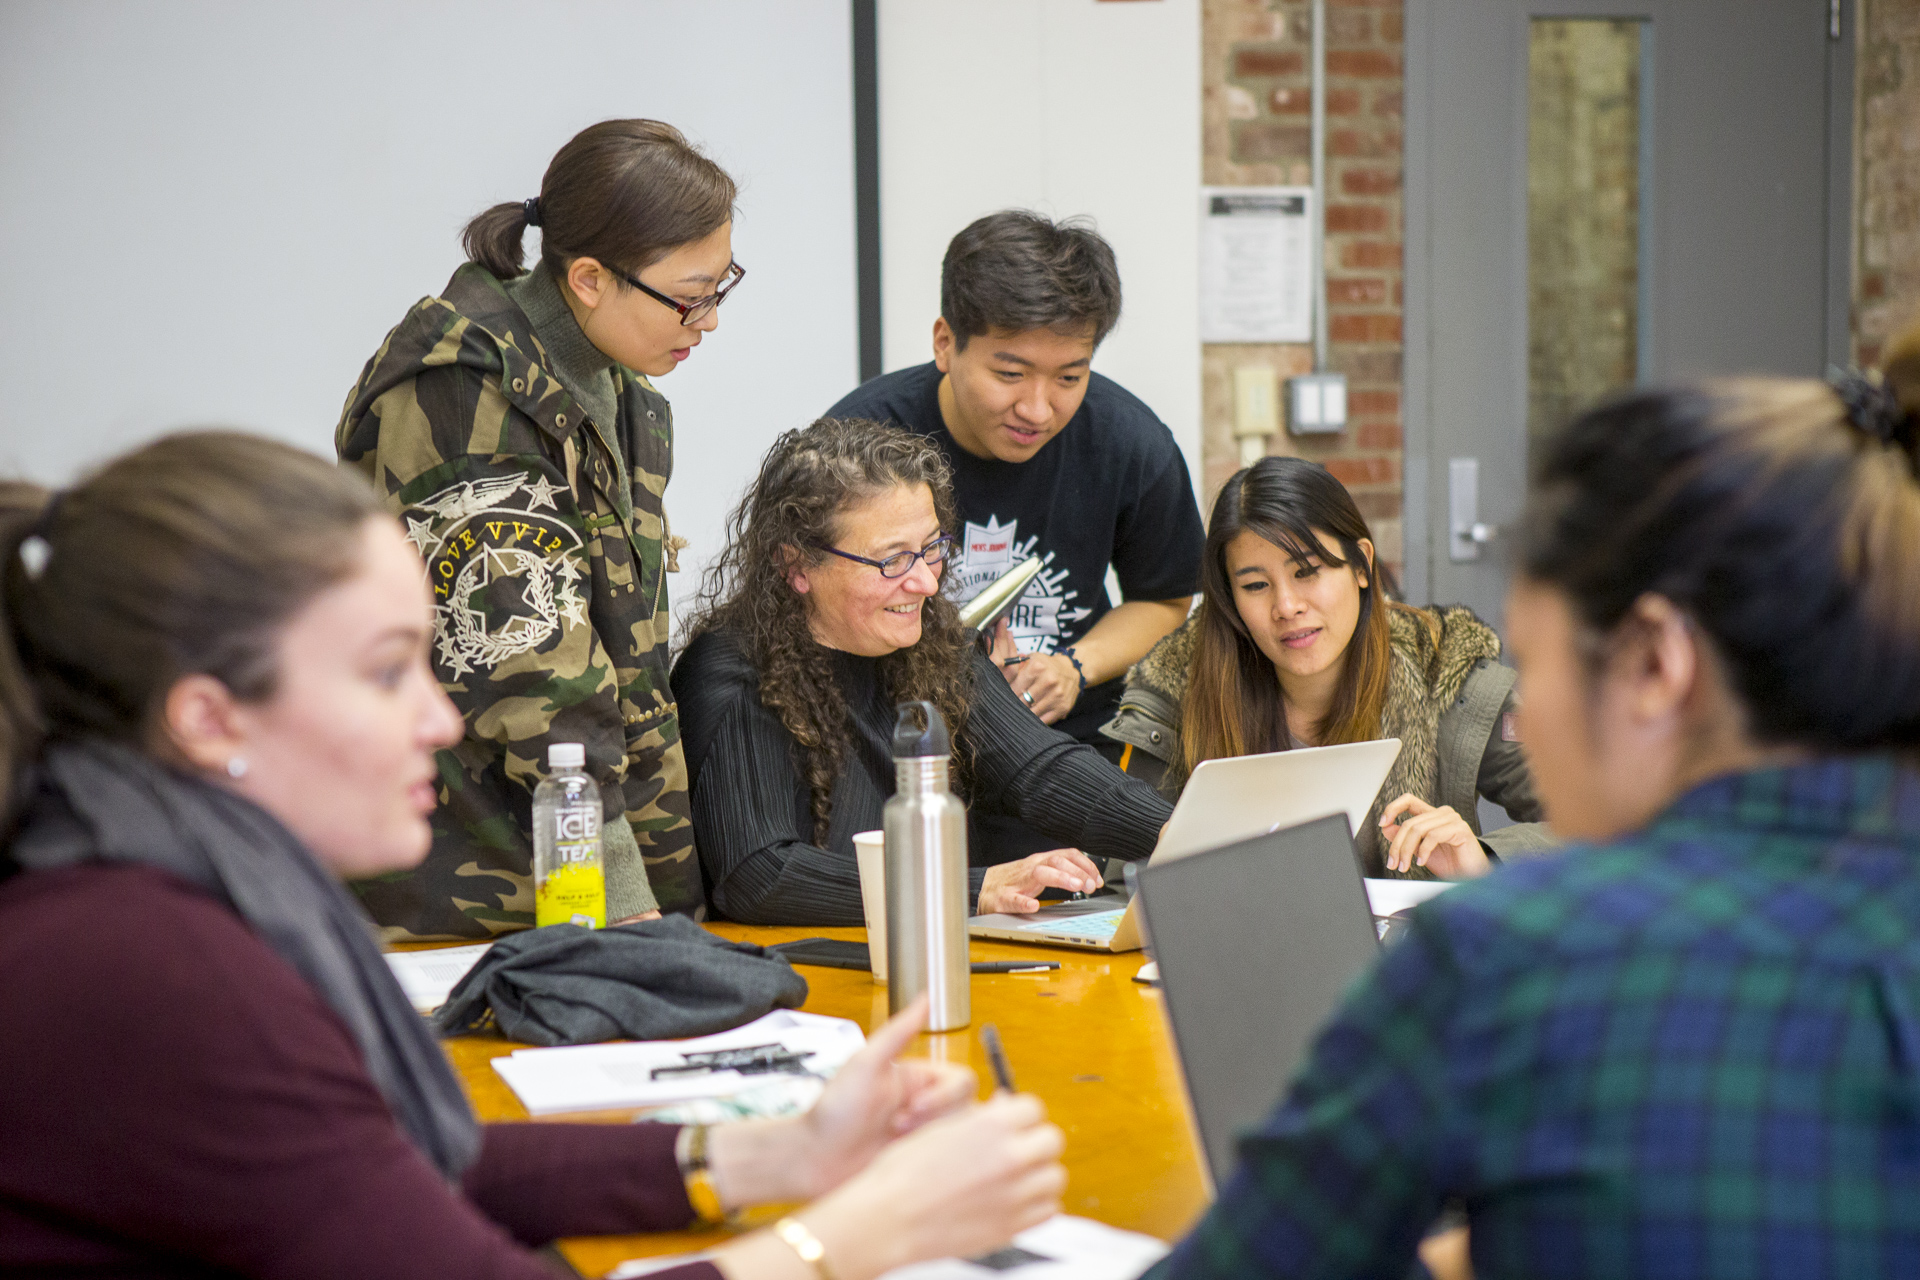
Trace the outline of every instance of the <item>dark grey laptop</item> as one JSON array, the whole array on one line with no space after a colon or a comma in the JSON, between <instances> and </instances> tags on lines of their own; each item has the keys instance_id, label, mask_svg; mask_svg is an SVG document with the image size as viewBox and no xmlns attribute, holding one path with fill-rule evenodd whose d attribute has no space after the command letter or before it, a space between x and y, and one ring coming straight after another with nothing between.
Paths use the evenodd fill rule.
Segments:
<instances>
[{"instance_id":1,"label":"dark grey laptop","mask_svg":"<svg viewBox=\"0 0 1920 1280\"><path fill-rule=\"evenodd\" d=\"M1214 1185L1223 1185L1235 1162L1237 1137L1267 1118L1340 998L1378 954L1377 933L1344 813L1145 868L1139 875L1141 909Z\"/></svg>"}]
</instances>

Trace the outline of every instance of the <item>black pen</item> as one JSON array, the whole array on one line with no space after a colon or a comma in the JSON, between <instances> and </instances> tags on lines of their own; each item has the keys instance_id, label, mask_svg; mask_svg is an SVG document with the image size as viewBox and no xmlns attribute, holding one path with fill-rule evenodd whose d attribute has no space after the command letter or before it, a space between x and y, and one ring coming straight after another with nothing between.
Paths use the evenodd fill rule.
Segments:
<instances>
[{"instance_id":1,"label":"black pen","mask_svg":"<svg viewBox=\"0 0 1920 1280\"><path fill-rule=\"evenodd\" d=\"M984 1024L980 1031L981 1041L987 1053L997 1089L1012 1093L1017 1092L997 1028L992 1024Z\"/></svg>"},{"instance_id":2,"label":"black pen","mask_svg":"<svg viewBox=\"0 0 1920 1280\"><path fill-rule=\"evenodd\" d=\"M1040 972L1060 969L1060 962L1030 960L1017 961L973 962L970 966L971 973L1015 973Z\"/></svg>"},{"instance_id":3,"label":"black pen","mask_svg":"<svg viewBox=\"0 0 1920 1280\"><path fill-rule=\"evenodd\" d=\"M1030 660L1034 655L1029 653L1022 653L1001 661L1004 667L1009 667L1023 663Z\"/></svg>"}]
</instances>

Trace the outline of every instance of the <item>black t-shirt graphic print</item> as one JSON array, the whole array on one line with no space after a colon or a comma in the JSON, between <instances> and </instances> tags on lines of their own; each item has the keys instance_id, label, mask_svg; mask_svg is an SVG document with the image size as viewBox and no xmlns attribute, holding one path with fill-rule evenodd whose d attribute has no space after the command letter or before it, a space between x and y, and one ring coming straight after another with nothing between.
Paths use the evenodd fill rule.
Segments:
<instances>
[{"instance_id":1,"label":"black t-shirt graphic print","mask_svg":"<svg viewBox=\"0 0 1920 1280\"><path fill-rule=\"evenodd\" d=\"M1074 418L1027 463L978 458L959 447L944 425L937 398L941 373L930 363L871 379L835 404L827 416L889 421L935 440L952 466L961 530L947 580L950 597L962 603L1029 555L1040 555L1046 565L1009 617L1014 639L1023 652L1054 652L1073 644L1110 610L1105 577L1111 564L1125 600L1165 600L1197 592L1204 533L1185 460L1164 423L1137 397L1098 373L1092 374L1086 398ZM1124 681L1118 678L1088 689L1057 728L1082 741L1101 741L1097 730L1112 715Z\"/></svg>"}]
</instances>

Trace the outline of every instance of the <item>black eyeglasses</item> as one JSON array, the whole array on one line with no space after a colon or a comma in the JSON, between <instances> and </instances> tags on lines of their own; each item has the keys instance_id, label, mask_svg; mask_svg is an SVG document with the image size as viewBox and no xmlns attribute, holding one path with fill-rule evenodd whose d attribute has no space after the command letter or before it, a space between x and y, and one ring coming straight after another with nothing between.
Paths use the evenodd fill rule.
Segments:
<instances>
[{"instance_id":1,"label":"black eyeglasses","mask_svg":"<svg viewBox=\"0 0 1920 1280\"><path fill-rule=\"evenodd\" d=\"M691 303L682 303L646 285L636 278L616 268L607 268L621 281L680 313L682 327L696 325L714 311L745 276L744 269L736 263L730 263L716 292Z\"/></svg>"},{"instance_id":2,"label":"black eyeglasses","mask_svg":"<svg viewBox=\"0 0 1920 1280\"><path fill-rule=\"evenodd\" d=\"M951 553L955 540L952 535L940 534L917 552L903 551L881 560L872 559L843 551L823 543L815 544L818 549L851 561L877 568L886 579L897 579L907 574L917 561L924 560L929 566L938 565Z\"/></svg>"}]
</instances>

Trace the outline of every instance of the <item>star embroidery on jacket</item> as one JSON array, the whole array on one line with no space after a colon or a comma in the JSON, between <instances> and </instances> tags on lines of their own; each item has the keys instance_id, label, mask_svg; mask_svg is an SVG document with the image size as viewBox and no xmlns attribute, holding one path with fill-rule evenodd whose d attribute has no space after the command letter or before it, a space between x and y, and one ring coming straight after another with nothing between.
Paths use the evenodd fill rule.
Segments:
<instances>
[{"instance_id":1,"label":"star embroidery on jacket","mask_svg":"<svg viewBox=\"0 0 1920 1280\"><path fill-rule=\"evenodd\" d=\"M563 617L576 625L586 625L586 600L576 589L581 577L580 571L571 560L561 560L553 569L562 584L559 594L560 610Z\"/></svg>"},{"instance_id":2,"label":"star embroidery on jacket","mask_svg":"<svg viewBox=\"0 0 1920 1280\"><path fill-rule=\"evenodd\" d=\"M440 662L456 677L470 673L474 668L464 657L460 643L446 623L444 614L438 614L435 629L438 642L437 656Z\"/></svg>"},{"instance_id":3,"label":"star embroidery on jacket","mask_svg":"<svg viewBox=\"0 0 1920 1280\"><path fill-rule=\"evenodd\" d=\"M406 516L407 536L414 544L421 557L428 557L436 540L433 534L431 522L419 520Z\"/></svg>"},{"instance_id":4,"label":"star embroidery on jacket","mask_svg":"<svg viewBox=\"0 0 1920 1280\"><path fill-rule=\"evenodd\" d=\"M563 490L565 486L552 483L544 476L538 476L526 486L529 510L544 506L550 509L558 510L552 495Z\"/></svg>"}]
</instances>

